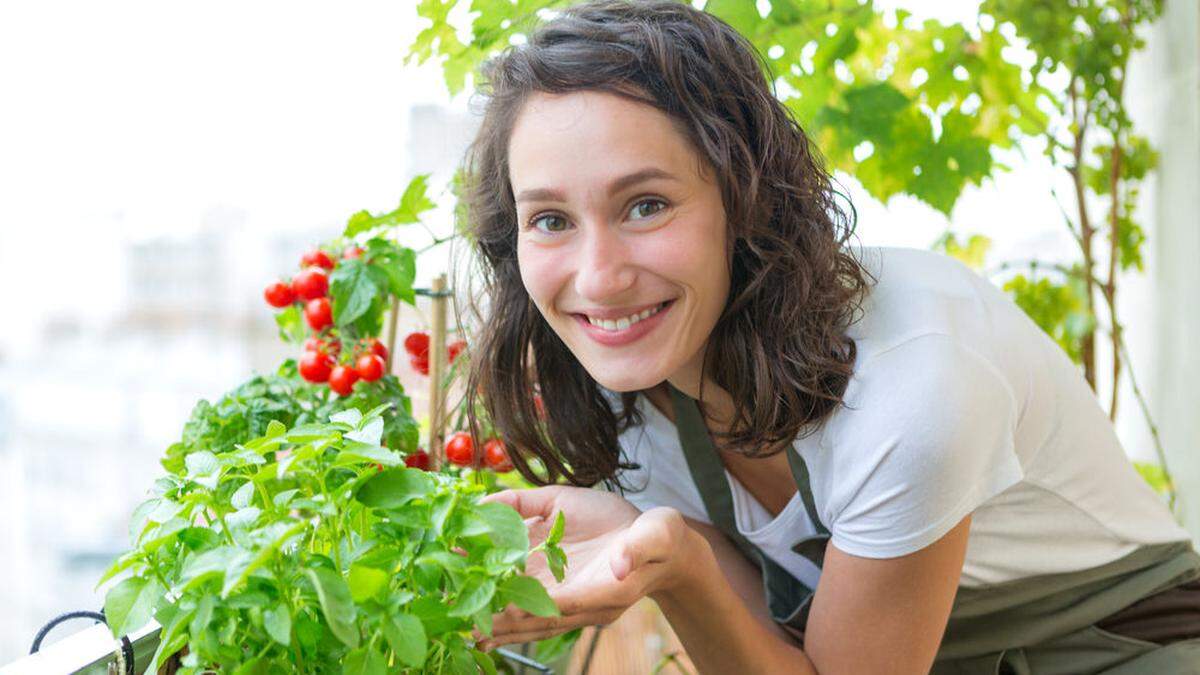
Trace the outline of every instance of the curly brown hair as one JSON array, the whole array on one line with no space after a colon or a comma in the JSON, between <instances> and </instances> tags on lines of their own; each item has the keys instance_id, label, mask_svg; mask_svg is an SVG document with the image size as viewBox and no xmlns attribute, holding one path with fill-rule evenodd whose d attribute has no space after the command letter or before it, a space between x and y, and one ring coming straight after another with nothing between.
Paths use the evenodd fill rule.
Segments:
<instances>
[{"instance_id":1,"label":"curly brown hair","mask_svg":"<svg viewBox=\"0 0 1200 675\"><path fill-rule=\"evenodd\" d=\"M855 343L846 334L870 285L870 275L846 246L854 230L853 206L849 216L838 204L839 195L804 131L772 92L769 66L749 41L716 17L675 0L594 0L573 6L538 28L525 44L508 48L481 66L482 122L463 164L465 226L484 287L470 302L480 326L471 354L465 392L470 429L478 437L480 427L474 411L481 404L497 434L506 440L515 469L536 485L566 480L575 485L622 487L618 472L633 467L621 454L618 435L643 421L634 404L638 392L622 392L619 416L606 394L542 317L523 285L517 261L517 216L506 151L515 119L532 92L555 94L587 90L607 92L649 105L665 113L715 172L726 212L731 283L728 301L705 346L704 373L732 396L736 410L730 431L716 436L718 444L754 457L773 454L817 428L841 402L855 361ZM535 411L534 392L541 393L547 413L543 421ZM535 471L530 459L538 458L545 470Z\"/></svg>"}]
</instances>

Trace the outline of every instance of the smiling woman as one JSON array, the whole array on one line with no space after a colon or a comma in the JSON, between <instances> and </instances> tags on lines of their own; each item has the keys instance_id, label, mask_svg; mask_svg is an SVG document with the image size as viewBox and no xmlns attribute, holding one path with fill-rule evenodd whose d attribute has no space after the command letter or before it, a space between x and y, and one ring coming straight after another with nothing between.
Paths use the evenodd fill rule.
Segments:
<instances>
[{"instance_id":1,"label":"smiling woman","mask_svg":"<svg viewBox=\"0 0 1200 675\"><path fill-rule=\"evenodd\" d=\"M643 596L655 598L702 672L1079 673L1123 666L1122 672L1190 672L1200 660L1200 558L1166 509L1129 466L1109 422L1071 362L1006 296L958 263L927 252L849 247L852 225L802 129L772 94L764 67L750 45L726 24L681 2L599 0L574 6L483 66L485 117L466 161L468 220L489 301L468 379L469 412L477 399L512 448L515 468L543 488L490 495L520 510L538 541L557 512L566 512L567 577L560 585L533 561L563 616L537 619L513 610L496 617L491 645L533 639L612 620ZM539 420L533 393L540 392L549 415Z\"/></svg>"}]
</instances>

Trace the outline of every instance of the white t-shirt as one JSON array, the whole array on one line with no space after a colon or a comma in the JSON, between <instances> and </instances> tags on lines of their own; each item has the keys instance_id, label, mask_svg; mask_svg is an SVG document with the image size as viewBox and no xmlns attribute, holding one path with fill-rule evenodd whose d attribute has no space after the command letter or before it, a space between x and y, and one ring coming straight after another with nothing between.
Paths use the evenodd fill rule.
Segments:
<instances>
[{"instance_id":1,"label":"white t-shirt","mask_svg":"<svg viewBox=\"0 0 1200 675\"><path fill-rule=\"evenodd\" d=\"M969 513L973 513L961 585L975 587L1043 574L1081 570L1116 560L1142 545L1189 539L1160 499L1135 471L1122 449L1109 420L1074 364L1006 295L959 262L936 253L914 249L865 248L859 257L878 280L865 300L863 317L847 330L857 345L856 368L840 406L817 432L792 444L807 464L816 508L836 547L857 557L888 558L915 552L940 538ZM619 438L625 458L642 466L620 475L624 484L645 489L624 496L641 509L668 505L697 520L710 522L681 450L675 426L641 395L636 399L646 423L626 430ZM816 532L797 493L774 519L728 471L738 531L796 577L814 588L821 570L790 549L801 537ZM604 390L619 410L619 395Z\"/></svg>"}]
</instances>

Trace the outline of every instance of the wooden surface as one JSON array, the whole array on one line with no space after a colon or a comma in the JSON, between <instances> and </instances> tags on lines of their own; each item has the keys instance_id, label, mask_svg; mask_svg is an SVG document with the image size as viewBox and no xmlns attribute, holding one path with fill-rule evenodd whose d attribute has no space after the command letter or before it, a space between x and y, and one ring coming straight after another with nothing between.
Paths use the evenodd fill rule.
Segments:
<instances>
[{"instance_id":1,"label":"wooden surface","mask_svg":"<svg viewBox=\"0 0 1200 675\"><path fill-rule=\"evenodd\" d=\"M696 670L686 655L681 644L654 602L644 598L628 610L616 621L601 630L588 675L648 675L670 654L676 654L676 660L665 663L659 673L674 675L682 673L694 674ZM574 649L568 671L569 675L581 675L588 648L595 632L595 628L586 628Z\"/></svg>"}]
</instances>

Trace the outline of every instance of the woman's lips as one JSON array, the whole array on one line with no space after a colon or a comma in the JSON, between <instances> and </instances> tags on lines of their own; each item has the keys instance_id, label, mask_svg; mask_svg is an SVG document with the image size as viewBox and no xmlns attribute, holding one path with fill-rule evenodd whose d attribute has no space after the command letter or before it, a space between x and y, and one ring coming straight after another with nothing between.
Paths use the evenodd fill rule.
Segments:
<instances>
[{"instance_id":1,"label":"woman's lips","mask_svg":"<svg viewBox=\"0 0 1200 675\"><path fill-rule=\"evenodd\" d=\"M634 323L622 330L610 331L594 325L589 321L586 315L580 314L572 315L588 336L600 344L611 347L621 346L632 343L649 333L662 323L665 315L670 311L674 304L674 300L670 300L652 316Z\"/></svg>"}]
</instances>

